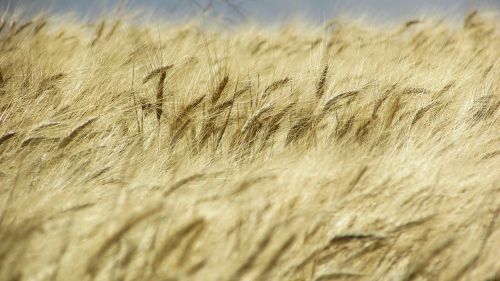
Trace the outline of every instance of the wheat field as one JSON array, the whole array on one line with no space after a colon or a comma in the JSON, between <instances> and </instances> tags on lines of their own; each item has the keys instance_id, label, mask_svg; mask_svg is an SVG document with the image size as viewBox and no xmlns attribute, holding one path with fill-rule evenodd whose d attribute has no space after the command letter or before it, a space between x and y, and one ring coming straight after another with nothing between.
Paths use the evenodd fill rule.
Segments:
<instances>
[{"instance_id":1,"label":"wheat field","mask_svg":"<svg viewBox=\"0 0 500 281\"><path fill-rule=\"evenodd\" d=\"M67 15L42 15L23 20L6 16L0 23L0 280L402 280L500 280L500 13L473 12L459 23L432 17L389 25L376 25L344 17L319 26L295 22L277 28L245 23L227 30L197 21L175 23L158 19L149 23L136 22L132 17L116 15L86 23Z\"/></svg>"}]
</instances>

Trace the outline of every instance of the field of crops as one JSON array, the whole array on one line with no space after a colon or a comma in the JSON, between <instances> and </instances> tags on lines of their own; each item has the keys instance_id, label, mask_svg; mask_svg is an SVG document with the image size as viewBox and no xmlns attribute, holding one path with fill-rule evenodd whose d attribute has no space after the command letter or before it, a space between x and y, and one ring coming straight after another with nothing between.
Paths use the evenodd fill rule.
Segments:
<instances>
[{"instance_id":1,"label":"field of crops","mask_svg":"<svg viewBox=\"0 0 500 281\"><path fill-rule=\"evenodd\" d=\"M117 15L89 23L66 16L35 16L30 20L5 17L0 23L0 280L399 280L460 280L491 281L500 279L500 14L470 13L460 24L429 18L381 27L344 17L321 26L293 23L278 28L246 24L228 30L195 21L184 23L155 22L146 25Z\"/></svg>"}]
</instances>

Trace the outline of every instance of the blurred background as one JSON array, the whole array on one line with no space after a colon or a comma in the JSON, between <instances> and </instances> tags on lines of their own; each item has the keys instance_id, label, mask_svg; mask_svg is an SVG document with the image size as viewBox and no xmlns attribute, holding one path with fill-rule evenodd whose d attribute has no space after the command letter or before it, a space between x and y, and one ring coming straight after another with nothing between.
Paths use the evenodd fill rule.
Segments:
<instances>
[{"instance_id":1,"label":"blurred background","mask_svg":"<svg viewBox=\"0 0 500 281\"><path fill-rule=\"evenodd\" d=\"M219 0L78 0L0 0L0 10L3 15L10 13L18 7L23 7L27 13L32 13L44 8L56 13L73 12L80 17L98 17L106 14L119 7L126 7L126 9L137 11L138 7L142 12L139 16L146 18L159 18L180 20L195 16L202 15L206 18L217 18L229 23L235 23L247 20L270 23L296 19L306 19L312 22L322 22L341 15L364 17L370 20L389 22L429 15L437 15L441 17L462 19L464 15L475 9L482 10L495 9L500 11L500 0L368 0Z\"/></svg>"}]
</instances>

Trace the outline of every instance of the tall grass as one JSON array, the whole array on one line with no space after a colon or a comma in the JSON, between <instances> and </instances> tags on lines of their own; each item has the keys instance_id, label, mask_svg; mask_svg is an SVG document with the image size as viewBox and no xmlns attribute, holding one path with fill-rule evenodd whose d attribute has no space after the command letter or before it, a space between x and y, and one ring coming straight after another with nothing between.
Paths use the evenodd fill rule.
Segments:
<instances>
[{"instance_id":1,"label":"tall grass","mask_svg":"<svg viewBox=\"0 0 500 281\"><path fill-rule=\"evenodd\" d=\"M0 280L498 280L500 276L500 151L500 34L498 14L471 13L461 25L427 18L381 28L351 19L324 26L292 25L279 30L245 24L230 32L193 23L158 23L146 25L111 17L89 24L66 17L43 16L24 21L6 16L0 24Z\"/></svg>"}]
</instances>

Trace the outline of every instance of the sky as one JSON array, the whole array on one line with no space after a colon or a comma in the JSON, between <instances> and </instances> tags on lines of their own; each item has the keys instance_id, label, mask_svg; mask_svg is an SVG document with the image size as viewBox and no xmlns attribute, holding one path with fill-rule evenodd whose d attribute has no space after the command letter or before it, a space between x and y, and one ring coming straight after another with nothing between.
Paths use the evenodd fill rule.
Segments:
<instances>
[{"instance_id":1,"label":"sky","mask_svg":"<svg viewBox=\"0 0 500 281\"><path fill-rule=\"evenodd\" d=\"M228 22L235 22L244 19L261 22L280 22L290 19L300 18L313 22L323 22L343 14L348 14L354 16L363 16L378 21L397 21L402 19L415 18L425 15L437 15L449 18L455 18L459 19L472 10L477 9L493 9L500 10L500 0L357 0L222 0L73 0L0 0L0 10L2 15L7 14L12 11L13 7L26 7L32 11L44 7L49 7L53 12L61 13L70 11L81 17L88 17L103 16L119 4L126 1L127 7L133 10L137 7L143 8L146 16L177 19L186 17L198 13L211 2L209 13L228 20Z\"/></svg>"}]
</instances>

